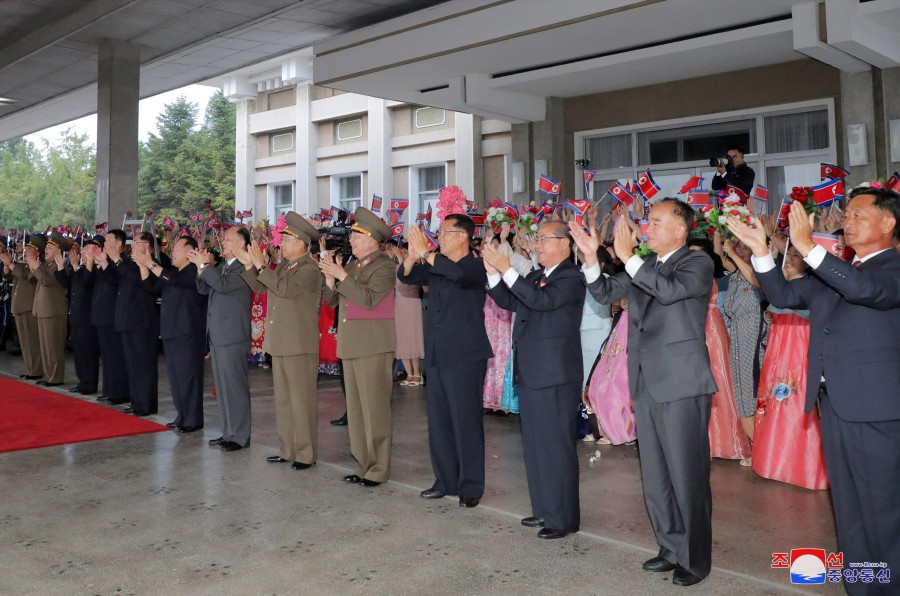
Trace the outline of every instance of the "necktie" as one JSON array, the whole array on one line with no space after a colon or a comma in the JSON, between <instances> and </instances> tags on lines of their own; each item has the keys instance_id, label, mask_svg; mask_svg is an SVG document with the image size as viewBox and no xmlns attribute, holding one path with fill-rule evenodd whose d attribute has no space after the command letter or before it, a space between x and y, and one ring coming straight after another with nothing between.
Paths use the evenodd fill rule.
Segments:
<instances>
[{"instance_id":1,"label":"necktie","mask_svg":"<svg viewBox=\"0 0 900 596\"><path fill-rule=\"evenodd\" d=\"M657 271L659 271L661 268L663 264L663 262L657 259L656 266Z\"/></svg>"},{"instance_id":2,"label":"necktie","mask_svg":"<svg viewBox=\"0 0 900 596\"><path fill-rule=\"evenodd\" d=\"M547 278L546 273L543 273L541 277L539 282L539 286L542 287L546 286L547 282Z\"/></svg>"}]
</instances>

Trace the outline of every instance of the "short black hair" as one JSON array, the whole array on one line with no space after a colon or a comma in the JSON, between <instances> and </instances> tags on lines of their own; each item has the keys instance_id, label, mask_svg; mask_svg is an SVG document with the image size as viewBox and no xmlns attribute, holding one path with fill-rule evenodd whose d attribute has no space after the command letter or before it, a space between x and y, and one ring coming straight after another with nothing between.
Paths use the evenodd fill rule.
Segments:
<instances>
[{"instance_id":1,"label":"short black hair","mask_svg":"<svg viewBox=\"0 0 900 596\"><path fill-rule=\"evenodd\" d=\"M237 233L244 241L244 249L251 244L251 237L250 233L246 228L242 227L236 227Z\"/></svg>"},{"instance_id":2,"label":"short black hair","mask_svg":"<svg viewBox=\"0 0 900 596\"><path fill-rule=\"evenodd\" d=\"M108 236L112 236L116 238L120 243L125 244L127 237L124 231L120 229L113 229L108 232Z\"/></svg>"},{"instance_id":3,"label":"short black hair","mask_svg":"<svg viewBox=\"0 0 900 596\"><path fill-rule=\"evenodd\" d=\"M197 242L193 237L187 235L179 236L178 240L185 240L186 244L193 250L197 250L199 246Z\"/></svg>"},{"instance_id":4,"label":"short black hair","mask_svg":"<svg viewBox=\"0 0 900 596\"><path fill-rule=\"evenodd\" d=\"M144 231L146 232L141 232L138 236L139 239L148 242L150 250L154 250L155 246L155 238L154 234L148 231Z\"/></svg>"},{"instance_id":5,"label":"short black hair","mask_svg":"<svg viewBox=\"0 0 900 596\"><path fill-rule=\"evenodd\" d=\"M694 210L686 203L676 198L666 197L656 203L658 204L667 203L673 205L673 213L676 217L680 217L684 222L688 234L692 228L694 217Z\"/></svg>"},{"instance_id":6,"label":"short black hair","mask_svg":"<svg viewBox=\"0 0 900 596\"><path fill-rule=\"evenodd\" d=\"M731 144L727 147L726 152L734 150L738 152L743 156L746 152L743 146L738 144Z\"/></svg>"},{"instance_id":7,"label":"short black hair","mask_svg":"<svg viewBox=\"0 0 900 596\"><path fill-rule=\"evenodd\" d=\"M473 220L465 214L451 214L446 216L444 221L452 221L456 227L464 230L467 234L469 242L474 237L475 229L475 225Z\"/></svg>"},{"instance_id":8,"label":"short black hair","mask_svg":"<svg viewBox=\"0 0 900 596\"><path fill-rule=\"evenodd\" d=\"M857 187L850 191L849 196L848 203L858 196L865 195L872 195L874 199L873 205L887 215L892 216L895 220L895 225L892 236L896 239L900 238L900 194L887 188Z\"/></svg>"}]
</instances>

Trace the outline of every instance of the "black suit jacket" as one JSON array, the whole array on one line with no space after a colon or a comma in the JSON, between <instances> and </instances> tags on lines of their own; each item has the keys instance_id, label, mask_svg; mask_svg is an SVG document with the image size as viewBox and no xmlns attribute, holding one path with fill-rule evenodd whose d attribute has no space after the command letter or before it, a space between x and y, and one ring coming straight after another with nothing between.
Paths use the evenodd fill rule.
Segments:
<instances>
[{"instance_id":1,"label":"black suit jacket","mask_svg":"<svg viewBox=\"0 0 900 596\"><path fill-rule=\"evenodd\" d=\"M107 327L115 325L115 319L119 277L114 270L115 265L109 264L105 270L95 266L89 275L93 280L93 286L91 310L91 323L99 327Z\"/></svg>"},{"instance_id":2,"label":"black suit jacket","mask_svg":"<svg viewBox=\"0 0 900 596\"><path fill-rule=\"evenodd\" d=\"M657 256L647 257L633 279L626 271L609 278L602 276L587 287L598 303L610 303L625 297L629 300L628 359L630 389L633 396L637 394L638 371L642 370L647 389L654 401L661 403L715 393L717 388L711 372L705 330L709 298L713 281L713 262L707 254L682 246L657 269Z\"/></svg>"},{"instance_id":3,"label":"black suit jacket","mask_svg":"<svg viewBox=\"0 0 900 596\"><path fill-rule=\"evenodd\" d=\"M571 383L582 383L583 371L580 330L585 296L585 281L579 269L569 261L563 261L551 273L544 286L540 283L544 272L543 268L534 271L524 278L520 277L509 289L503 280L488 292L499 307L516 312L512 343L515 354L517 381L524 384L528 389L539 389Z\"/></svg>"},{"instance_id":4,"label":"black suit jacket","mask_svg":"<svg viewBox=\"0 0 900 596\"><path fill-rule=\"evenodd\" d=\"M729 170L722 176L714 176L711 185L712 190L724 190L728 184L738 187L749 196L751 192L755 178L755 171L745 163L737 167Z\"/></svg>"},{"instance_id":5,"label":"black suit jacket","mask_svg":"<svg viewBox=\"0 0 900 596\"><path fill-rule=\"evenodd\" d=\"M900 254L892 248L868 260L859 268L830 254L810 276L787 282L778 268L757 275L763 291L773 305L780 308L808 309L810 313L810 341L808 356L806 411L810 412L815 404L821 376L826 379L830 403L839 417L850 422L884 421L900 419Z\"/></svg>"},{"instance_id":6,"label":"black suit jacket","mask_svg":"<svg viewBox=\"0 0 900 596\"><path fill-rule=\"evenodd\" d=\"M456 263L441 254L435 255L434 265L415 264L409 274L405 276L403 265L398 270L398 277L401 283L428 286L428 316L425 330L426 365L438 367L457 366L494 357L485 329L484 309L487 277L482 261L470 253Z\"/></svg>"},{"instance_id":7,"label":"black suit jacket","mask_svg":"<svg viewBox=\"0 0 900 596\"><path fill-rule=\"evenodd\" d=\"M196 286L197 272L196 266L191 263L180 270L176 268L165 268L158 277L151 272L148 278L142 282L145 288L155 294L161 295L160 322L160 337L165 340L188 334L202 336L205 327L204 306L204 298L198 291Z\"/></svg>"},{"instance_id":8,"label":"black suit jacket","mask_svg":"<svg viewBox=\"0 0 900 596\"><path fill-rule=\"evenodd\" d=\"M68 288L69 310L69 325L73 327L88 326L92 324L91 318L94 278L83 265L76 271L69 264L61 271L57 271L53 274L62 286Z\"/></svg>"},{"instance_id":9,"label":"black suit jacket","mask_svg":"<svg viewBox=\"0 0 900 596\"><path fill-rule=\"evenodd\" d=\"M119 265L110 264L118 278L118 287L115 312L115 331L120 332L142 330L158 335L159 325L159 314L156 303L157 297L149 288L145 288L141 282L139 266L126 256Z\"/></svg>"}]
</instances>

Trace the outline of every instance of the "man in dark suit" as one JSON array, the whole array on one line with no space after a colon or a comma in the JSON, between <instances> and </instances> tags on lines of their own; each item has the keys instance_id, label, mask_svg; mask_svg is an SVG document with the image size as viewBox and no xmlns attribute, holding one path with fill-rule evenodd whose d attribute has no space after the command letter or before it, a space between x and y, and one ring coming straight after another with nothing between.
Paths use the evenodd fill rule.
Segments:
<instances>
[{"instance_id":1,"label":"man in dark suit","mask_svg":"<svg viewBox=\"0 0 900 596\"><path fill-rule=\"evenodd\" d=\"M242 448L249 445L251 433L251 401L248 376L248 360L251 344L251 314L252 290L241 276L244 267L235 257L235 247L246 250L250 243L250 233L244 228L233 227L224 234L221 249L222 263L217 266L209 265L209 255L205 252L192 252L190 258L199 271L196 286L199 292L209 297L206 318L206 332L210 347L213 379L220 416L222 433L220 437L210 440L209 445L237 445Z\"/></svg>"},{"instance_id":2,"label":"man in dark suit","mask_svg":"<svg viewBox=\"0 0 900 596\"><path fill-rule=\"evenodd\" d=\"M742 190L745 194L750 195L753 185L755 177L755 173L753 169L748 166L744 160L744 151L742 147L733 145L727 148L727 155L732 161L732 166L716 166L716 172L711 182L711 189L717 191L726 189L729 184Z\"/></svg>"},{"instance_id":3,"label":"man in dark suit","mask_svg":"<svg viewBox=\"0 0 900 596\"><path fill-rule=\"evenodd\" d=\"M409 254L398 271L398 279L405 284L428 286L430 315L425 331L426 363L429 374L427 389L429 444L433 469L436 479L433 487L422 492L422 498L435 499L458 494L460 506L475 507L483 494L485 473L483 416L482 412L483 388L488 360L493 354L485 329L484 312L486 276L482 262L473 255L469 247L475 228L473 221L465 215L454 214L446 217L439 232L440 253L430 252L424 232L414 226L409 233Z\"/></svg>"},{"instance_id":4,"label":"man in dark suit","mask_svg":"<svg viewBox=\"0 0 900 596\"><path fill-rule=\"evenodd\" d=\"M78 383L69 389L70 392L88 395L96 393L98 388L100 355L97 330L91 321L91 313L94 279L84 265L81 257L82 246L74 242L69 251L69 264L63 262L61 252L57 257L57 269L55 275L60 284L68 290L69 307L68 317L73 356Z\"/></svg>"},{"instance_id":5,"label":"man in dark suit","mask_svg":"<svg viewBox=\"0 0 900 596\"><path fill-rule=\"evenodd\" d=\"M175 420L168 424L182 433L189 433L202 429L204 425L203 406L203 386L205 345L204 336L204 300L196 286L196 266L188 261L189 252L198 248L196 240L188 236L181 236L173 247L171 258L172 267L163 267L155 261L149 251L136 253L133 258L139 267L143 286L154 294L161 295L160 329L171 392L177 414Z\"/></svg>"},{"instance_id":6,"label":"man in dark suit","mask_svg":"<svg viewBox=\"0 0 900 596\"><path fill-rule=\"evenodd\" d=\"M850 192L844 222L846 243L857 252L852 263L841 260L812 241L814 217L795 201L789 217L791 242L811 268L813 274L788 283L768 252L765 230L729 220L729 227L753 252L753 265L765 296L778 308L809 309L810 319L806 405L807 413L818 403L821 421L823 444L835 514L838 544L845 563L886 563L889 570L900 570L900 398L900 255L893 247L900 229L900 194L881 188L860 187ZM896 594L895 578L891 583L845 583L849 594Z\"/></svg>"},{"instance_id":7,"label":"man in dark suit","mask_svg":"<svg viewBox=\"0 0 900 596\"><path fill-rule=\"evenodd\" d=\"M541 268L522 278L510 265L508 257L489 244L484 247L484 264L488 274L489 293L499 307L516 312L512 342L514 374L519 389L524 455L533 515L520 522L527 527L542 527L537 537L548 539L560 538L579 530L580 522L576 412L581 396L583 375L580 330L585 293L584 280L580 271L571 261L571 242L564 222L548 222L541 225L537 237L536 252Z\"/></svg>"},{"instance_id":8,"label":"man in dark suit","mask_svg":"<svg viewBox=\"0 0 900 596\"><path fill-rule=\"evenodd\" d=\"M588 290L600 304L625 298L629 299L628 369L631 395L634 403L645 503L660 550L658 556L644 562L644 570L658 572L674 570L673 583L684 586L696 584L710 573L712 534L711 525L710 452L708 432L712 393L717 391L710 368L705 332L708 300L713 282L713 262L704 251L691 251L685 244L693 219L692 209L682 201L667 198L657 202L650 210L646 244L656 255L644 258L632 254L638 239L623 216L615 227L615 253L626 265L626 271L611 277L602 277L596 257L598 239L571 223L570 228L583 257Z\"/></svg>"},{"instance_id":9,"label":"man in dark suit","mask_svg":"<svg viewBox=\"0 0 900 596\"><path fill-rule=\"evenodd\" d=\"M115 319L118 290L118 277L104 250L104 243L115 242L121 251L125 243L125 233L120 230L112 230L107 237L96 235L91 242L83 248L84 266L93 279L93 288L90 321L96 327L102 364L102 374L103 378L102 391L98 401L107 401L111 404L122 404L130 401L130 391L122 343L120 335L115 329Z\"/></svg>"},{"instance_id":10,"label":"man in dark suit","mask_svg":"<svg viewBox=\"0 0 900 596\"><path fill-rule=\"evenodd\" d=\"M139 266L132 258L121 253L123 247L116 241L107 241L103 247L119 280L115 317L115 329L120 334L129 382L131 406L124 411L139 416L155 415L158 410L158 353L159 315L154 294L142 286ZM150 232L141 232L132 243L132 254L151 253L155 239ZM116 238L115 230L109 234Z\"/></svg>"}]
</instances>

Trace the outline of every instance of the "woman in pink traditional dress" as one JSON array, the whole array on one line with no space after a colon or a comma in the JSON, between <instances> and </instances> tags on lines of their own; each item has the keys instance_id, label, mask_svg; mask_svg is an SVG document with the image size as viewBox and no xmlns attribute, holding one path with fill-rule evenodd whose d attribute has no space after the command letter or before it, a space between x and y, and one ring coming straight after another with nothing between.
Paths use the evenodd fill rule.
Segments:
<instances>
[{"instance_id":1,"label":"woman in pink traditional dress","mask_svg":"<svg viewBox=\"0 0 900 596\"><path fill-rule=\"evenodd\" d=\"M603 436L598 439L597 443L618 445L633 442L637 438L635 425L634 410L630 394L627 351L628 321L627 302L622 300L622 310L613 318L613 329L600 353L600 358L591 376L588 388L588 397L592 411L596 416L599 428Z\"/></svg>"},{"instance_id":2,"label":"woman in pink traditional dress","mask_svg":"<svg viewBox=\"0 0 900 596\"><path fill-rule=\"evenodd\" d=\"M424 382L420 370L420 361L425 358L422 304L420 294L421 286L402 283L398 277L395 288L395 318L396 352L395 357L401 361L408 377L399 383L403 386L419 387ZM399 265L403 263L408 255L407 243L397 244L390 240L385 247L385 253Z\"/></svg>"},{"instance_id":3,"label":"woman in pink traditional dress","mask_svg":"<svg viewBox=\"0 0 900 596\"><path fill-rule=\"evenodd\" d=\"M749 440L740 423L735 402L729 354L729 338L723 316L718 307L719 289L714 281L708 304L708 315L706 323L706 340L712 373L719 391L712 395L712 405L709 426L708 425L711 458L733 459L744 461L752 455ZM712 243L707 238L694 238L689 240L688 245L693 250L704 250L714 261L714 277L718 279L725 274L722 260L715 251Z\"/></svg>"},{"instance_id":4,"label":"woman in pink traditional dress","mask_svg":"<svg viewBox=\"0 0 900 596\"><path fill-rule=\"evenodd\" d=\"M512 319L512 313L497 306L490 296L486 296L484 311L485 319L485 327L494 357L488 360L483 393L483 406L486 410L501 412L506 411L502 404L503 392L507 374L507 368L510 358ZM513 235L508 224L504 224L498 237L484 239L496 245L501 253L509 255L511 265L523 278L532 268L532 262L511 249L509 241Z\"/></svg>"},{"instance_id":5,"label":"woman in pink traditional dress","mask_svg":"<svg viewBox=\"0 0 900 596\"><path fill-rule=\"evenodd\" d=\"M249 363L264 368L269 367L263 347L264 343L265 323L267 308L267 293L252 292L251 313L251 347L249 355ZM271 244L266 237L267 249L267 266L274 270L279 259L278 248ZM262 234L265 233L259 228L254 228L254 233L258 242L263 242Z\"/></svg>"},{"instance_id":6,"label":"woman in pink traditional dress","mask_svg":"<svg viewBox=\"0 0 900 596\"><path fill-rule=\"evenodd\" d=\"M335 377L341 375L341 364L336 355L337 341L336 310L328 306L324 299L324 289L319 315L319 362L318 373ZM322 234L319 244L321 255L326 251L326 239Z\"/></svg>"},{"instance_id":7,"label":"woman in pink traditional dress","mask_svg":"<svg viewBox=\"0 0 900 596\"><path fill-rule=\"evenodd\" d=\"M773 319L769 334L769 339L760 377L753 447L753 470L760 476L815 490L828 489L829 485L821 440L820 419L816 408L808 414L804 411L807 382L807 353L809 342L809 328L808 311L782 310L770 306L766 314ZM785 256L783 270L785 277L790 280L806 275L807 265L797 250L790 246Z\"/></svg>"}]
</instances>

